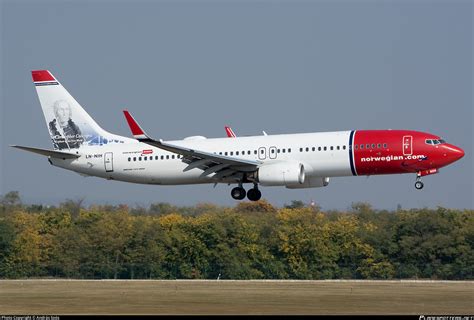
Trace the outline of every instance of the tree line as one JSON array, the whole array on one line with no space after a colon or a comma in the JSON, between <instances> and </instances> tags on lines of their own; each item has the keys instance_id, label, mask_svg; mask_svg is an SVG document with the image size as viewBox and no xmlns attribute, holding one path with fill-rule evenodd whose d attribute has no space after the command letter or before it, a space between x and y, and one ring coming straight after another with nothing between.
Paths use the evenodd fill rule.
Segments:
<instances>
[{"instance_id":1,"label":"tree line","mask_svg":"<svg viewBox=\"0 0 474 320\"><path fill-rule=\"evenodd\" d=\"M22 205L18 192L9 192L0 198L0 278L18 278L43 277L93 279L246 279L409 279L418 278L459 280L474 279L474 210L458 210L439 207L435 209L377 210L366 203L355 203L347 210L322 210L317 206L307 206L299 200L278 209L264 200L257 202L241 202L234 207L221 207L211 204L200 204L188 207L180 207L165 203L152 204L148 208L123 205L92 205L86 208L82 206L82 200L68 200L57 206Z\"/></svg>"}]
</instances>

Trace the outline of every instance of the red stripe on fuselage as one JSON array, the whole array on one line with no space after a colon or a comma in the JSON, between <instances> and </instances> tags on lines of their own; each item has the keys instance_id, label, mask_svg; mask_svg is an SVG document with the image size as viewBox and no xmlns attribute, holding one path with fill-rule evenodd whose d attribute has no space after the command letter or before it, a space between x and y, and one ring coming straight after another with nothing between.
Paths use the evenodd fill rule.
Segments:
<instances>
[{"instance_id":1,"label":"red stripe on fuselage","mask_svg":"<svg viewBox=\"0 0 474 320\"><path fill-rule=\"evenodd\" d=\"M433 168L436 164L433 160L434 157L433 146L425 144L425 139L439 139L439 137L428 133L406 130L356 130L353 143L354 163L356 169L357 175L393 174L398 173L416 172Z\"/></svg>"}]
</instances>

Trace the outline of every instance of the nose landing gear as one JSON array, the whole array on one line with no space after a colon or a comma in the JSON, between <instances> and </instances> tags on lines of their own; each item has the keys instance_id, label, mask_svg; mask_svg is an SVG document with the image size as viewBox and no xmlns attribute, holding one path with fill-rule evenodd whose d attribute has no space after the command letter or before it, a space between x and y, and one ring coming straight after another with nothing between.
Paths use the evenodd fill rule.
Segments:
<instances>
[{"instance_id":1,"label":"nose landing gear","mask_svg":"<svg viewBox=\"0 0 474 320\"><path fill-rule=\"evenodd\" d=\"M423 182L421 180L421 174L419 173L417 173L417 179L416 177L415 187L417 190L421 190L424 186Z\"/></svg>"},{"instance_id":2,"label":"nose landing gear","mask_svg":"<svg viewBox=\"0 0 474 320\"><path fill-rule=\"evenodd\" d=\"M415 187L416 189L421 190L424 186L423 182L420 181L416 181L415 183Z\"/></svg>"}]
</instances>

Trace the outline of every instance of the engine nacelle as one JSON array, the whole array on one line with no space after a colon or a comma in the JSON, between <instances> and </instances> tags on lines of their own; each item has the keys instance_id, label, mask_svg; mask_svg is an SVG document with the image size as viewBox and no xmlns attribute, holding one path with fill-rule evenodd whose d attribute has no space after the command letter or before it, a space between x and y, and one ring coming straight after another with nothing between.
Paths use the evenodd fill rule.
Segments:
<instances>
[{"instance_id":1,"label":"engine nacelle","mask_svg":"<svg viewBox=\"0 0 474 320\"><path fill-rule=\"evenodd\" d=\"M278 186L297 185L304 184L305 180L305 172L304 165L298 162L284 161L286 162L281 162L263 165L258 169L257 176L258 182L263 186Z\"/></svg>"},{"instance_id":2,"label":"engine nacelle","mask_svg":"<svg viewBox=\"0 0 474 320\"><path fill-rule=\"evenodd\" d=\"M289 185L285 186L290 189L309 188L326 187L329 183L329 177L307 177L304 183L302 184Z\"/></svg>"}]
</instances>

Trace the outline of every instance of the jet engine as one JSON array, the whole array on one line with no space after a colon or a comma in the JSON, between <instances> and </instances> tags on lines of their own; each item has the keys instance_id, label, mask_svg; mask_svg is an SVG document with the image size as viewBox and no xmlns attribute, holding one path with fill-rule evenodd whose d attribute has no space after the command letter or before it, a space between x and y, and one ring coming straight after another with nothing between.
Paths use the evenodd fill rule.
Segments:
<instances>
[{"instance_id":1,"label":"jet engine","mask_svg":"<svg viewBox=\"0 0 474 320\"><path fill-rule=\"evenodd\" d=\"M266 164L260 167L257 172L257 181L263 186L280 186L299 185L305 183L305 171L303 163L286 161L285 162L281 162Z\"/></svg>"}]
</instances>

